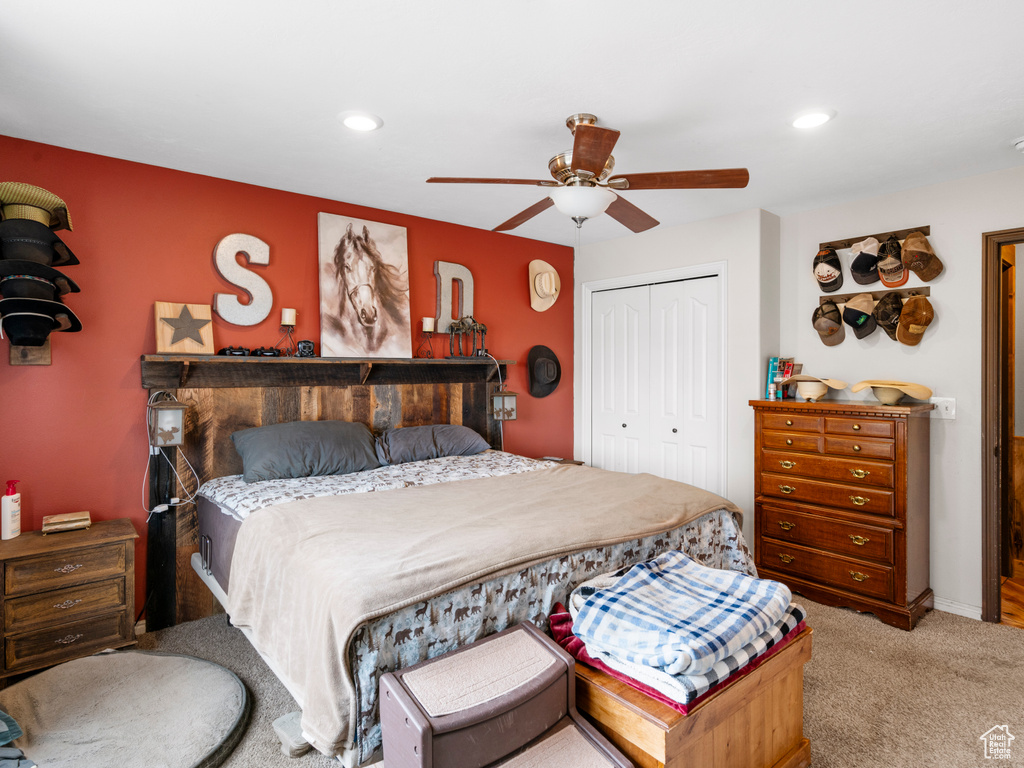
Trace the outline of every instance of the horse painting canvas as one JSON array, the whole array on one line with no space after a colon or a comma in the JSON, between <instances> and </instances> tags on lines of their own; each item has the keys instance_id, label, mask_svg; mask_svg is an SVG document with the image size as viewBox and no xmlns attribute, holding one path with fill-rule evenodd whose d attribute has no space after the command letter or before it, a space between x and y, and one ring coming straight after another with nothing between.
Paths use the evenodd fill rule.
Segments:
<instances>
[{"instance_id":1,"label":"horse painting canvas","mask_svg":"<svg viewBox=\"0 0 1024 768\"><path fill-rule=\"evenodd\" d=\"M413 357L409 300L407 235L406 228L326 213L318 213L321 332L321 357Z\"/></svg>"}]
</instances>

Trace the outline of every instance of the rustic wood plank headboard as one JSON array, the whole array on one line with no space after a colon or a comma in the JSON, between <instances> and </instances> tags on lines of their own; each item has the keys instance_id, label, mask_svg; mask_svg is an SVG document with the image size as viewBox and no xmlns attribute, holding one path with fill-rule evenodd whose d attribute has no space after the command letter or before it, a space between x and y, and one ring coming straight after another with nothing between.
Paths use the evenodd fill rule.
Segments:
<instances>
[{"instance_id":1,"label":"rustic wood plank headboard","mask_svg":"<svg viewBox=\"0 0 1024 768\"><path fill-rule=\"evenodd\" d=\"M371 360L220 357L147 355L142 357L142 385L152 393L162 389L188 405L181 452L171 451L183 488L165 463L154 462L151 481L151 503L162 503L172 497L187 498L197 490L184 460L190 461L201 481L242 472L241 460L229 439L232 432L246 428L300 420L337 420L365 422L377 435L390 428L434 424L461 424L477 430L494 448L500 447L500 426L487 411L488 395L497 387L498 367L490 358ZM147 630L209 615L216 609L212 596L191 569L189 560L198 547L195 504L186 504L150 519L149 534ZM502 379L512 361L499 361Z\"/></svg>"}]
</instances>

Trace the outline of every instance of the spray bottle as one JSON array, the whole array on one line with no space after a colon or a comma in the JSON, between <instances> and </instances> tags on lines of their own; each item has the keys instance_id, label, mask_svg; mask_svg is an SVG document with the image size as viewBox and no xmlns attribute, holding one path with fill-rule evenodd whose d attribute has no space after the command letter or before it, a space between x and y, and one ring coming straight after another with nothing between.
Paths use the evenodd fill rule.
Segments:
<instances>
[{"instance_id":1,"label":"spray bottle","mask_svg":"<svg viewBox=\"0 0 1024 768\"><path fill-rule=\"evenodd\" d=\"M21 495L16 488L17 480L8 480L6 493L0 500L0 537L4 540L13 539L21 534Z\"/></svg>"}]
</instances>

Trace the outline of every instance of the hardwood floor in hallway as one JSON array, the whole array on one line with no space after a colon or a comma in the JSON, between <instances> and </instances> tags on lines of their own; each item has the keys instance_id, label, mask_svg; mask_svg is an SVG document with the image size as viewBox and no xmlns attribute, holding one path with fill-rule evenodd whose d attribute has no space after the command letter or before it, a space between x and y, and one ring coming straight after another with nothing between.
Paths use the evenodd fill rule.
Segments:
<instances>
[{"instance_id":1,"label":"hardwood floor in hallway","mask_svg":"<svg viewBox=\"0 0 1024 768\"><path fill-rule=\"evenodd\" d=\"M1001 587L1001 623L1024 628L1024 577L1018 576L1014 578L1004 578Z\"/></svg>"}]
</instances>

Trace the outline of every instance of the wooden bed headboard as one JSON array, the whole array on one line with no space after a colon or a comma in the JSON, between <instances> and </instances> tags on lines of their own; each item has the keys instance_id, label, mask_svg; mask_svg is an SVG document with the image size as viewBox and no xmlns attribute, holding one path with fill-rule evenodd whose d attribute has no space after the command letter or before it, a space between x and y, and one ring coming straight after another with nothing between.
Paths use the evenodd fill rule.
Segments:
<instances>
[{"instance_id":1,"label":"wooden bed headboard","mask_svg":"<svg viewBox=\"0 0 1024 768\"><path fill-rule=\"evenodd\" d=\"M154 462L151 471L151 506L173 497L186 498L197 490L183 458L193 465L201 481L242 472L241 460L230 439L232 431L290 421L340 420L366 423L377 435L390 428L431 424L462 424L480 433L492 447L500 447L500 426L487 411L488 396L498 385L498 368L490 358L442 359L315 359L146 355L141 358L142 385L152 393L162 389L188 405L181 453L166 448L186 486L181 488L166 462ZM212 597L190 567L189 560L198 547L195 504L187 504L150 518L149 534L147 630L209 615L216 609ZM499 361L503 380L507 366L515 361Z\"/></svg>"}]
</instances>

